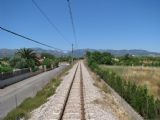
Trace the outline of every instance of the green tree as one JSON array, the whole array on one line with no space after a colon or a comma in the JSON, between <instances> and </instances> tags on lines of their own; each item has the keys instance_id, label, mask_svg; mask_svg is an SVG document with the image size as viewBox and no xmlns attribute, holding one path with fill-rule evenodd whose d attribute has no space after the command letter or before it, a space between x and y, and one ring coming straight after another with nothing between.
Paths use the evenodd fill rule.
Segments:
<instances>
[{"instance_id":1,"label":"green tree","mask_svg":"<svg viewBox=\"0 0 160 120\"><path fill-rule=\"evenodd\" d=\"M45 58L42 64L45 65L46 65L47 68L51 68L51 64L53 64L53 60L48 58Z\"/></svg>"},{"instance_id":2,"label":"green tree","mask_svg":"<svg viewBox=\"0 0 160 120\"><path fill-rule=\"evenodd\" d=\"M112 55L107 53L103 53L103 55L101 59L102 60L101 63L103 64L112 65L113 64L112 59Z\"/></svg>"},{"instance_id":3,"label":"green tree","mask_svg":"<svg viewBox=\"0 0 160 120\"><path fill-rule=\"evenodd\" d=\"M32 67L32 69L35 65L39 65L40 64L37 57L35 52L31 49L27 48L23 48L23 49L18 50L16 54L17 55L24 59L25 59L26 63L27 63L27 67Z\"/></svg>"},{"instance_id":4,"label":"green tree","mask_svg":"<svg viewBox=\"0 0 160 120\"><path fill-rule=\"evenodd\" d=\"M2 72L6 73L7 72L12 72L13 71L13 67L12 69L9 65L0 65L0 74Z\"/></svg>"}]
</instances>

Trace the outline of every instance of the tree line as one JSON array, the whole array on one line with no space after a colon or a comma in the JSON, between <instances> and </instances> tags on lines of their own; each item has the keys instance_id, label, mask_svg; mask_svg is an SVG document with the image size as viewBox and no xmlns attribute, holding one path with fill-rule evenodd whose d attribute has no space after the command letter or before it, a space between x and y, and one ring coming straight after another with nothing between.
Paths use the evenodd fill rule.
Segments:
<instances>
[{"instance_id":1,"label":"tree line","mask_svg":"<svg viewBox=\"0 0 160 120\"><path fill-rule=\"evenodd\" d=\"M160 65L160 57L156 57L144 56L135 56L128 54L127 54L123 56L114 56L111 54L107 52L100 52L96 51L92 53L93 55L94 60L98 62L97 63L101 64L112 65L118 65L133 66L150 66L159 67Z\"/></svg>"},{"instance_id":2,"label":"tree line","mask_svg":"<svg viewBox=\"0 0 160 120\"><path fill-rule=\"evenodd\" d=\"M0 73L2 72L6 73L7 72L12 72L14 68L15 69L31 68L33 72L34 71L36 71L40 68L37 66L44 66L45 64L46 68L57 67L59 62L65 61L67 62L71 62L71 57L69 56L58 56L60 57L47 53L37 53L33 50L29 48L25 48L21 49L17 50L17 51L13 57L5 57L0 59Z\"/></svg>"}]
</instances>

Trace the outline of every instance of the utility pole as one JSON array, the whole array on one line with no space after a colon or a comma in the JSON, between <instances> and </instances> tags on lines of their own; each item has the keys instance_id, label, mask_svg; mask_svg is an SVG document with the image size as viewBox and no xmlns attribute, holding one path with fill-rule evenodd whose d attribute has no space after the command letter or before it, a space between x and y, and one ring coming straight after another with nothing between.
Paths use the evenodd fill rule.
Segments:
<instances>
[{"instance_id":1,"label":"utility pole","mask_svg":"<svg viewBox=\"0 0 160 120\"><path fill-rule=\"evenodd\" d=\"M72 66L73 64L73 43L72 45Z\"/></svg>"}]
</instances>

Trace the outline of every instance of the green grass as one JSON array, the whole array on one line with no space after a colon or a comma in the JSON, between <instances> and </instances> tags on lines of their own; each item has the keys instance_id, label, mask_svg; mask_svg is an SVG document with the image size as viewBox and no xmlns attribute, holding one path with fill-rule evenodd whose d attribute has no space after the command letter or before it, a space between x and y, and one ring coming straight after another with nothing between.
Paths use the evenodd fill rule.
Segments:
<instances>
[{"instance_id":1,"label":"green grass","mask_svg":"<svg viewBox=\"0 0 160 120\"><path fill-rule=\"evenodd\" d=\"M60 80L58 79L54 79L44 87L41 91L37 92L36 96L32 98L28 98L23 101L18 107L14 109L9 113L8 114L4 119L5 120L16 120L18 118L22 118L23 116L26 120L30 115L30 112L35 109L39 107L40 105L44 104L47 100L47 98L54 94L57 87L60 83Z\"/></svg>"}]
</instances>

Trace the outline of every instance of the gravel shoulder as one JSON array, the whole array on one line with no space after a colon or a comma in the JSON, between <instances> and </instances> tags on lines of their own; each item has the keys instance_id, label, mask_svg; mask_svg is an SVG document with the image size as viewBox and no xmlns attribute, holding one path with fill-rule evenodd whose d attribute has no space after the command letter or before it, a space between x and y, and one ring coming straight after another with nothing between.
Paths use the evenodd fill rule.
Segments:
<instances>
[{"instance_id":1,"label":"gravel shoulder","mask_svg":"<svg viewBox=\"0 0 160 120\"><path fill-rule=\"evenodd\" d=\"M74 65L72 69L70 69L67 75L62 78L62 81L60 85L57 89L55 94L49 98L47 102L38 108L31 112L31 116L29 120L58 120L58 119L60 115L61 109L62 111L63 106L67 93L68 90L72 80L73 75L76 69L77 64L75 65Z\"/></svg>"},{"instance_id":2,"label":"gravel shoulder","mask_svg":"<svg viewBox=\"0 0 160 120\"><path fill-rule=\"evenodd\" d=\"M83 81L83 86L84 102L85 116L86 120L129 120L123 109L118 103L114 97L103 85L97 78L97 76L90 71L88 70L83 61L80 61L81 67L82 67ZM72 69L69 70L68 74L63 77L60 85L57 89L55 94L49 98L47 102L38 108L31 112L31 116L29 120L58 120L61 111L65 100L66 95L72 80L74 72L75 72L77 65L78 64L75 64ZM73 85L73 89L71 92L71 94L68 107L64 120L80 120L80 117L71 117L72 113L76 113L75 112L80 110L78 106L80 106L79 97L79 84L80 78L79 71L80 71L78 68L77 72L78 74ZM73 107L75 102L76 105L77 102L76 108Z\"/></svg>"},{"instance_id":3,"label":"gravel shoulder","mask_svg":"<svg viewBox=\"0 0 160 120\"><path fill-rule=\"evenodd\" d=\"M123 106L120 105L117 99L110 91L107 87L96 74L91 71L90 70L87 66L88 65L84 64L85 65L87 70L86 69L86 73L90 76L90 79L92 79L92 83L97 91L98 91L101 97L97 98L94 102L96 104L102 109L106 111L109 111L114 117L115 115L116 120L130 120L130 117L125 113L128 113L124 110ZM106 120L111 120L109 119L103 119ZM88 72L90 73L87 73Z\"/></svg>"}]
</instances>

